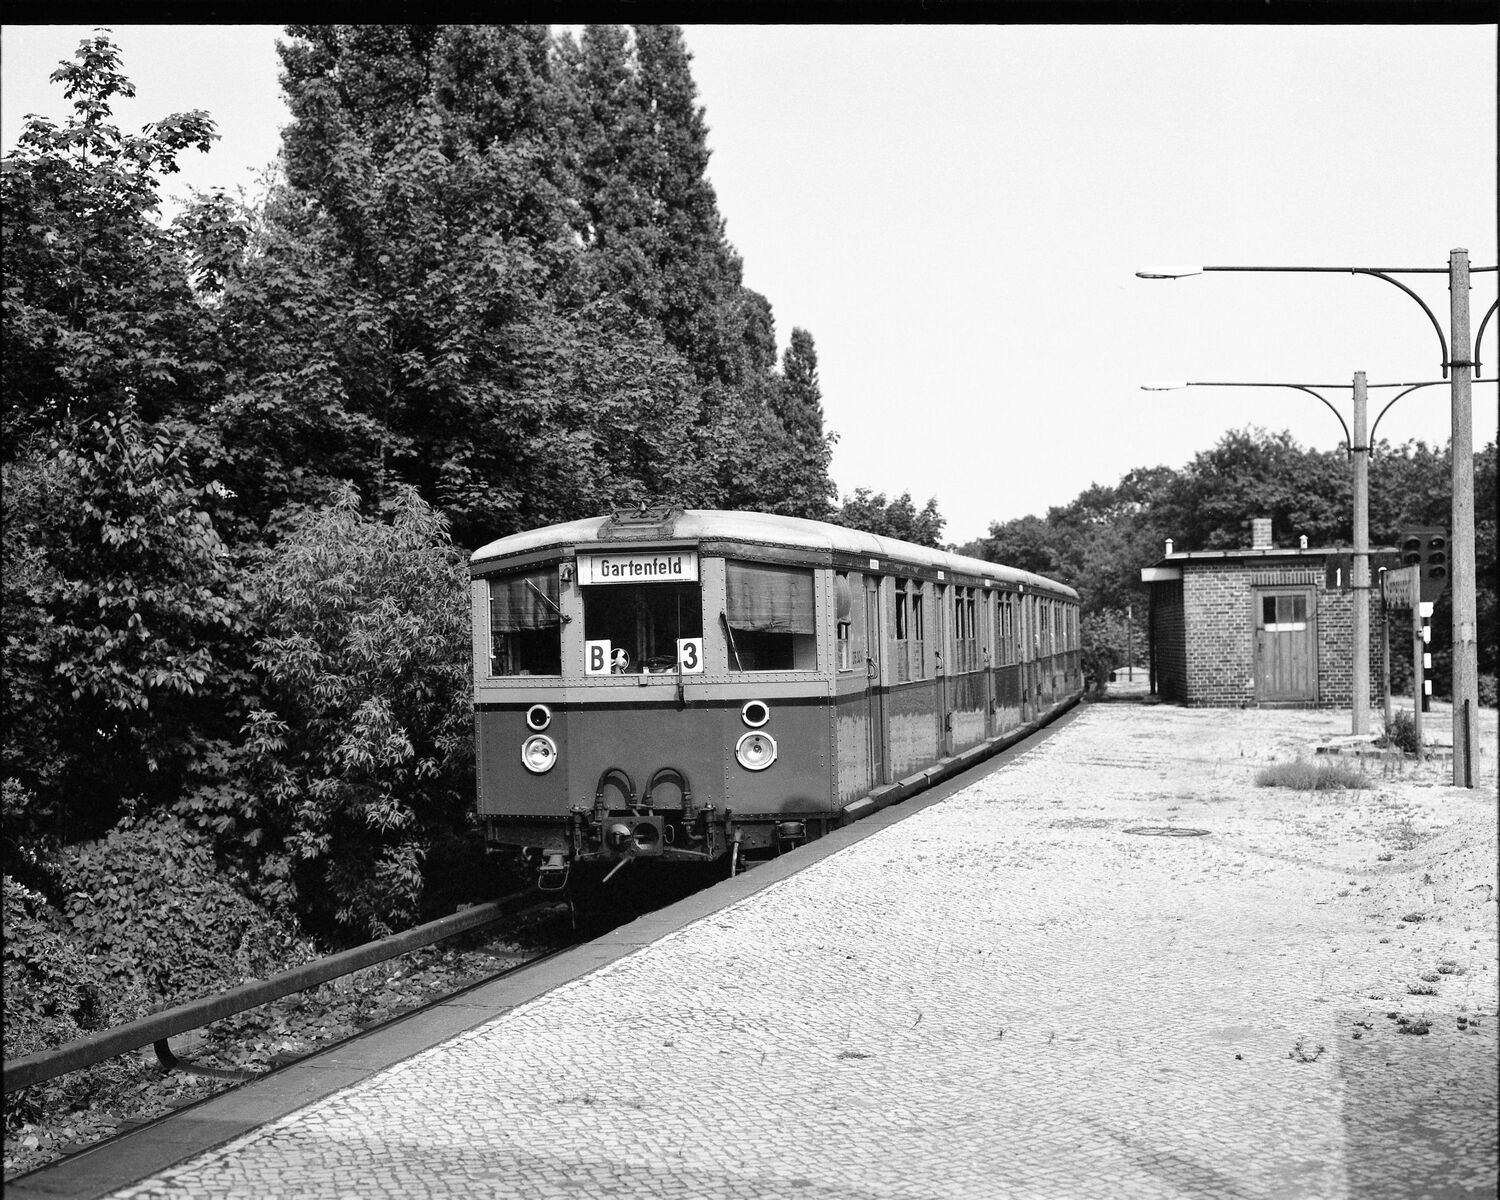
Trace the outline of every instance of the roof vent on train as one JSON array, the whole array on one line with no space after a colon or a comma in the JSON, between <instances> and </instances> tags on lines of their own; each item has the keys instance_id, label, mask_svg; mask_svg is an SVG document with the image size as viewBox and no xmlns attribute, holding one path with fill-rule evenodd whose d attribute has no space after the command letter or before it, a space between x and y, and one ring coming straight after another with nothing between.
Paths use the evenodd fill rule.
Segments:
<instances>
[{"instance_id":1,"label":"roof vent on train","mask_svg":"<svg viewBox=\"0 0 1500 1200\"><path fill-rule=\"evenodd\" d=\"M641 540L673 537L676 520L684 510L681 504L666 504L650 505L643 503L635 508L615 510L601 527L599 537L606 538Z\"/></svg>"}]
</instances>

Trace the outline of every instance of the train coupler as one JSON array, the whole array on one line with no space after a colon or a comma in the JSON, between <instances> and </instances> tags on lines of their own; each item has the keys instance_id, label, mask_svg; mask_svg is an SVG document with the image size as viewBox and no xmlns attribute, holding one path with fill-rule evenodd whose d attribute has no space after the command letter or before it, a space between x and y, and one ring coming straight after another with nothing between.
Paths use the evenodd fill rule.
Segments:
<instances>
[{"instance_id":1,"label":"train coupler","mask_svg":"<svg viewBox=\"0 0 1500 1200\"><path fill-rule=\"evenodd\" d=\"M777 823L775 829L777 854L781 853L807 842L807 830L805 821L783 821Z\"/></svg>"},{"instance_id":2,"label":"train coupler","mask_svg":"<svg viewBox=\"0 0 1500 1200\"><path fill-rule=\"evenodd\" d=\"M537 886L540 891L555 892L564 890L568 882L570 866L564 855L558 851L547 854L544 862L538 872Z\"/></svg>"}]
</instances>

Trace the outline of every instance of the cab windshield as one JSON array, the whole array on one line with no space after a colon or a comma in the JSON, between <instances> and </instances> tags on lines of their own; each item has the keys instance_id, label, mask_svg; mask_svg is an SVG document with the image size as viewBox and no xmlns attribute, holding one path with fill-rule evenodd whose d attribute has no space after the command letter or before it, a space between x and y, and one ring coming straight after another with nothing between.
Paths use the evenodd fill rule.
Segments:
<instances>
[{"instance_id":1,"label":"cab windshield","mask_svg":"<svg viewBox=\"0 0 1500 1200\"><path fill-rule=\"evenodd\" d=\"M585 639L591 644L607 641L612 674L666 673L676 671L679 639L703 638L701 590L697 582L592 585L582 588Z\"/></svg>"}]
</instances>

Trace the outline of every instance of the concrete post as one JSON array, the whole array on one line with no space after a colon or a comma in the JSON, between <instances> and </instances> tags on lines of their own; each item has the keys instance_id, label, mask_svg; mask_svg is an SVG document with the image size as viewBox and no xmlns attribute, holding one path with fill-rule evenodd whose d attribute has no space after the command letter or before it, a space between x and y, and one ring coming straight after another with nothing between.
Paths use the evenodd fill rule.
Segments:
<instances>
[{"instance_id":1,"label":"concrete post","mask_svg":"<svg viewBox=\"0 0 1500 1200\"><path fill-rule=\"evenodd\" d=\"M1370 450L1367 433L1367 392L1365 371L1356 371L1353 378L1353 423L1351 452L1353 463L1353 535L1354 547L1351 584L1353 600L1352 734L1361 735L1369 733L1369 614L1370 584L1368 542L1368 470Z\"/></svg>"},{"instance_id":2,"label":"concrete post","mask_svg":"<svg viewBox=\"0 0 1500 1200\"><path fill-rule=\"evenodd\" d=\"M1470 272L1466 248L1454 248L1450 255L1450 319L1451 396L1452 524L1449 547L1450 583L1452 590L1452 686L1453 786L1473 786L1467 769L1473 750L1473 714L1477 711L1476 572L1472 409L1471 390L1473 367L1469 325Z\"/></svg>"}]
</instances>

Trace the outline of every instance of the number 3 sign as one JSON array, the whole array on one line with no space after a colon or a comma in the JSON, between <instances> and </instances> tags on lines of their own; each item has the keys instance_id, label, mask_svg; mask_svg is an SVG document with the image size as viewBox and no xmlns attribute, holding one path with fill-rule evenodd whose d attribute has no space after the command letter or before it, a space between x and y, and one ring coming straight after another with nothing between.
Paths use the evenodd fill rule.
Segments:
<instances>
[{"instance_id":1,"label":"number 3 sign","mask_svg":"<svg viewBox=\"0 0 1500 1200\"><path fill-rule=\"evenodd\" d=\"M697 638L677 639L677 661L680 671L684 674L702 673L704 670L702 654L702 638Z\"/></svg>"}]
</instances>

